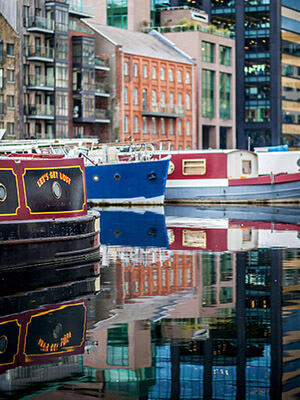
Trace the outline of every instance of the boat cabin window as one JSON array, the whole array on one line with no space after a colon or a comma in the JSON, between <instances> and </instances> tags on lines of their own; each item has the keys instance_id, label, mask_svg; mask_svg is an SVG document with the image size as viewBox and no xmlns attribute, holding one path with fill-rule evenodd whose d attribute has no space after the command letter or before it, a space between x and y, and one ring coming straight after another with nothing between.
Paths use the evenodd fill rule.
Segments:
<instances>
[{"instance_id":1,"label":"boat cabin window","mask_svg":"<svg viewBox=\"0 0 300 400\"><path fill-rule=\"evenodd\" d=\"M242 160L242 173L245 174L251 174L252 172L252 164L251 160Z\"/></svg>"},{"instance_id":2,"label":"boat cabin window","mask_svg":"<svg viewBox=\"0 0 300 400\"><path fill-rule=\"evenodd\" d=\"M183 230L183 234L182 241L183 246L192 247L206 248L206 232L204 231Z\"/></svg>"},{"instance_id":3,"label":"boat cabin window","mask_svg":"<svg viewBox=\"0 0 300 400\"><path fill-rule=\"evenodd\" d=\"M206 172L206 159L192 159L187 160L183 160L183 175L204 175Z\"/></svg>"}]
</instances>

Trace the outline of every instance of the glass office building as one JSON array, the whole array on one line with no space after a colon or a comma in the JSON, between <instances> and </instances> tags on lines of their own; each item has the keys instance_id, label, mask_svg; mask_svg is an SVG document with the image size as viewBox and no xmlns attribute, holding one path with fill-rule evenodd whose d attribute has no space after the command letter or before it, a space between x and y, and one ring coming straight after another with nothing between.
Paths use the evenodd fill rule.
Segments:
<instances>
[{"instance_id":1,"label":"glass office building","mask_svg":"<svg viewBox=\"0 0 300 400\"><path fill-rule=\"evenodd\" d=\"M246 148L250 137L251 147L283 144L287 144L292 148L300 148L300 12L300 0L205 0L193 2L186 0L170 0L170 6L181 6L185 5L204 9L210 16L212 23L220 28L228 28L236 38L236 51L237 145L242 148ZM226 96L226 88L222 88L222 96Z\"/></svg>"}]
</instances>

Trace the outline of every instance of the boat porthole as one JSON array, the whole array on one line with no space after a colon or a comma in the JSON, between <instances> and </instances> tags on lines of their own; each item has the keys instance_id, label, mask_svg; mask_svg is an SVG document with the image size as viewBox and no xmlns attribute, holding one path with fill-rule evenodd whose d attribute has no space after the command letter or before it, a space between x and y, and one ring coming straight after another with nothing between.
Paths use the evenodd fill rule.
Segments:
<instances>
[{"instance_id":1,"label":"boat porthole","mask_svg":"<svg viewBox=\"0 0 300 400\"><path fill-rule=\"evenodd\" d=\"M6 187L2 184L0 182L0 201L3 202L6 200L7 196L7 191Z\"/></svg>"},{"instance_id":2,"label":"boat porthole","mask_svg":"<svg viewBox=\"0 0 300 400\"><path fill-rule=\"evenodd\" d=\"M115 181L116 180L120 180L121 178L120 174L118 173L117 172L114 176Z\"/></svg>"},{"instance_id":3,"label":"boat porthole","mask_svg":"<svg viewBox=\"0 0 300 400\"><path fill-rule=\"evenodd\" d=\"M53 337L56 339L60 337L62 333L62 324L60 323L56 323L58 324L54 327L53 332Z\"/></svg>"},{"instance_id":4,"label":"boat porthole","mask_svg":"<svg viewBox=\"0 0 300 400\"><path fill-rule=\"evenodd\" d=\"M117 229L116 231L115 229L114 235L117 239L121 234L121 232Z\"/></svg>"},{"instance_id":5,"label":"boat porthole","mask_svg":"<svg viewBox=\"0 0 300 400\"><path fill-rule=\"evenodd\" d=\"M168 174L172 174L173 173L175 169L175 165L174 164L172 161L169 161Z\"/></svg>"},{"instance_id":6,"label":"boat porthole","mask_svg":"<svg viewBox=\"0 0 300 400\"><path fill-rule=\"evenodd\" d=\"M92 178L94 182L98 182L99 180L99 176L98 175L94 175L93 178Z\"/></svg>"},{"instance_id":7,"label":"boat porthole","mask_svg":"<svg viewBox=\"0 0 300 400\"><path fill-rule=\"evenodd\" d=\"M4 335L3 334L0 338L0 354L6 353L5 352L7 348L8 342L8 338Z\"/></svg>"},{"instance_id":8,"label":"boat porthole","mask_svg":"<svg viewBox=\"0 0 300 400\"><path fill-rule=\"evenodd\" d=\"M300 168L300 159L297 160L297 164Z\"/></svg>"},{"instance_id":9,"label":"boat porthole","mask_svg":"<svg viewBox=\"0 0 300 400\"><path fill-rule=\"evenodd\" d=\"M58 199L61 197L62 193L62 189L60 184L56 181L55 181L52 186L52 192L55 198Z\"/></svg>"}]
</instances>

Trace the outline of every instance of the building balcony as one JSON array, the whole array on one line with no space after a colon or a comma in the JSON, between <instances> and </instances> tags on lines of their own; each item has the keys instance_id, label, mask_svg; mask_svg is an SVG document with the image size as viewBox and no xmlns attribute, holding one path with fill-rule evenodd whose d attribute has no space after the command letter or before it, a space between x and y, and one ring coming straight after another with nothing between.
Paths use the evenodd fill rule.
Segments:
<instances>
[{"instance_id":1,"label":"building balcony","mask_svg":"<svg viewBox=\"0 0 300 400\"><path fill-rule=\"evenodd\" d=\"M30 75L25 78L25 84L28 90L34 90L53 91L54 89L54 77L49 77L41 75Z\"/></svg>"},{"instance_id":2,"label":"building balcony","mask_svg":"<svg viewBox=\"0 0 300 400\"><path fill-rule=\"evenodd\" d=\"M54 60L54 49L49 47L37 46L29 46L25 48L25 55L27 59L28 60L32 61L53 62Z\"/></svg>"},{"instance_id":3,"label":"building balcony","mask_svg":"<svg viewBox=\"0 0 300 400\"><path fill-rule=\"evenodd\" d=\"M95 85L95 94L96 96L109 97L110 95L109 85L107 83L103 84L105 83L96 82Z\"/></svg>"},{"instance_id":4,"label":"building balcony","mask_svg":"<svg viewBox=\"0 0 300 400\"><path fill-rule=\"evenodd\" d=\"M106 57L96 56L94 62L95 60L95 69L100 70L108 71L110 70L109 65L109 58Z\"/></svg>"},{"instance_id":5,"label":"building balcony","mask_svg":"<svg viewBox=\"0 0 300 400\"><path fill-rule=\"evenodd\" d=\"M54 105L38 104L36 105L28 105L24 107L24 112L28 119L34 119L53 120L54 118Z\"/></svg>"},{"instance_id":6,"label":"building balcony","mask_svg":"<svg viewBox=\"0 0 300 400\"><path fill-rule=\"evenodd\" d=\"M142 29L142 32L147 33L148 33L152 30L154 30L160 33L165 34L163 33L178 32L195 31L212 34L218 36L225 37L229 38L233 36L232 33L228 32L227 30L223 30L217 29L210 27L206 27L198 25L174 25L172 26L166 26L154 27Z\"/></svg>"},{"instance_id":7,"label":"building balcony","mask_svg":"<svg viewBox=\"0 0 300 400\"><path fill-rule=\"evenodd\" d=\"M108 110L100 109L95 109L95 122L100 123L110 123L110 117L109 112Z\"/></svg>"},{"instance_id":8,"label":"building balcony","mask_svg":"<svg viewBox=\"0 0 300 400\"><path fill-rule=\"evenodd\" d=\"M78 2L78 0L65 0L66 3L69 4L69 14L79 17L84 18L92 18L94 15L94 7L91 5L83 5L82 3L83 1Z\"/></svg>"},{"instance_id":9,"label":"building balcony","mask_svg":"<svg viewBox=\"0 0 300 400\"><path fill-rule=\"evenodd\" d=\"M38 17L31 17L26 20L26 23L27 31L32 32L52 33L54 32L54 20L48 18Z\"/></svg>"},{"instance_id":10,"label":"building balcony","mask_svg":"<svg viewBox=\"0 0 300 400\"><path fill-rule=\"evenodd\" d=\"M179 117L185 117L185 109L184 107L180 105L176 105L162 104L158 103L154 104L153 103L151 104L147 104L143 105L142 115L147 116L153 116L172 117L176 118Z\"/></svg>"}]
</instances>

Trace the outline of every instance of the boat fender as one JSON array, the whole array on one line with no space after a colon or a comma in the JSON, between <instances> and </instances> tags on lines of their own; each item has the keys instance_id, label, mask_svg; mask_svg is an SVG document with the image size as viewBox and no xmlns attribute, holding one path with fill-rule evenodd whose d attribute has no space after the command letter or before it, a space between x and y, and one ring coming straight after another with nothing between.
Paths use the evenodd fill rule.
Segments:
<instances>
[{"instance_id":1,"label":"boat fender","mask_svg":"<svg viewBox=\"0 0 300 400\"><path fill-rule=\"evenodd\" d=\"M148 174L148 179L151 180L155 180L157 177L156 172L152 171L149 173Z\"/></svg>"}]
</instances>

